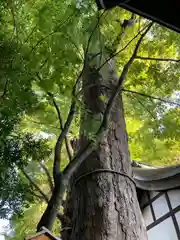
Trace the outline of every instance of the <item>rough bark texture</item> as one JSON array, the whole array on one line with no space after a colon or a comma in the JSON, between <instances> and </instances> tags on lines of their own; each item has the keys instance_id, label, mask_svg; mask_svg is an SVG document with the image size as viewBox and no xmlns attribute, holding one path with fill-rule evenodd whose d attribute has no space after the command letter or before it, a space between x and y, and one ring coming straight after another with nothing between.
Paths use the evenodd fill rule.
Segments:
<instances>
[{"instance_id":1,"label":"rough bark texture","mask_svg":"<svg viewBox=\"0 0 180 240\"><path fill-rule=\"evenodd\" d=\"M109 128L104 138L98 145L97 150L92 153L81 165L73 177L70 186L65 213L72 220L70 226L63 226L62 236L63 240L120 240L146 240L147 237L138 202L135 185L130 179L122 175L109 172L96 172L82 178L77 182L74 180L83 174L99 169L109 169L132 176L128 144L122 99L121 93L115 102L111 114ZM117 84L110 79L103 80L100 75L95 73L93 68L88 67L85 71L83 89L84 87L84 101L87 108L91 113L83 118L83 121L96 116L104 111L105 103L99 100L99 95L102 94L108 98L111 93L111 89ZM81 135L80 144L82 147L87 141L85 137ZM108 84L108 88L103 86Z\"/></svg>"}]
</instances>

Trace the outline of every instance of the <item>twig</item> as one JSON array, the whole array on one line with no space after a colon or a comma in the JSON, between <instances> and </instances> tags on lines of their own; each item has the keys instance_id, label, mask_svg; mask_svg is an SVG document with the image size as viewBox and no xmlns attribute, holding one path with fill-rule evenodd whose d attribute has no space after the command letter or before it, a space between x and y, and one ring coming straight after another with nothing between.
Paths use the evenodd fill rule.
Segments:
<instances>
[{"instance_id":1,"label":"twig","mask_svg":"<svg viewBox=\"0 0 180 240\"><path fill-rule=\"evenodd\" d=\"M142 101L136 98L139 103L149 114L156 122L156 118L150 110L146 107L144 103L142 103Z\"/></svg>"},{"instance_id":2,"label":"twig","mask_svg":"<svg viewBox=\"0 0 180 240\"><path fill-rule=\"evenodd\" d=\"M146 60L153 61L160 61L169 62L173 62L180 63L180 59L166 58L156 58L150 57L136 56L136 59Z\"/></svg>"},{"instance_id":3,"label":"twig","mask_svg":"<svg viewBox=\"0 0 180 240\"><path fill-rule=\"evenodd\" d=\"M115 89L113 94L112 95L109 100L105 111L104 116L108 116L106 117L104 117L104 124L106 127L107 123L107 119L109 115L112 105L119 92L122 87L124 81L129 69L133 62L136 56L141 43L144 37L150 29L152 27L153 23L150 23L146 30L144 32L139 39L136 45L133 53L130 59L129 60L125 65L123 69L120 77L119 78L118 84Z\"/></svg>"},{"instance_id":4,"label":"twig","mask_svg":"<svg viewBox=\"0 0 180 240\"><path fill-rule=\"evenodd\" d=\"M83 55L81 54L80 50L76 44L72 39L70 35L69 35L67 32L65 36L69 41L70 39L71 44L75 47L81 58L83 59Z\"/></svg>"},{"instance_id":5,"label":"twig","mask_svg":"<svg viewBox=\"0 0 180 240\"><path fill-rule=\"evenodd\" d=\"M27 43L29 39L33 34L35 30L36 30L38 25L36 23L36 25L31 31L21 46L21 47L26 43Z\"/></svg>"},{"instance_id":6,"label":"twig","mask_svg":"<svg viewBox=\"0 0 180 240\"><path fill-rule=\"evenodd\" d=\"M136 45L133 53L131 57L127 63L125 65L123 69L120 78L119 76L118 84L108 102L104 113L103 120L96 134L96 141L90 140L83 150L79 151L72 161L67 165L63 172L65 178L69 179L77 168L93 151L99 141L106 130L108 126L110 113L112 108L113 103L117 96L118 96L119 92L121 89L123 82L125 79L129 69L133 62L137 53L141 43L144 37L150 29L153 24L154 23L150 23L146 30L143 32Z\"/></svg>"},{"instance_id":7,"label":"twig","mask_svg":"<svg viewBox=\"0 0 180 240\"><path fill-rule=\"evenodd\" d=\"M31 36L36 28L37 28L37 24L32 30L30 34L28 35L26 39L21 45L18 49L17 52L19 52L27 41L28 41ZM13 56L10 62L11 67L13 64L14 59L15 61L15 56ZM21 60L21 62L22 62L22 61Z\"/></svg>"},{"instance_id":8,"label":"twig","mask_svg":"<svg viewBox=\"0 0 180 240\"><path fill-rule=\"evenodd\" d=\"M49 34L42 38L38 41L37 42L32 48L28 55L31 55L32 52L44 41L49 37L54 34L60 31L58 30L60 29L56 30L55 28L55 30L49 33ZM65 24L70 20L73 15L74 15L75 11L71 14L64 20L60 23L58 25L56 28L59 26L61 26L61 27L65 25L63 24Z\"/></svg>"},{"instance_id":9,"label":"twig","mask_svg":"<svg viewBox=\"0 0 180 240\"><path fill-rule=\"evenodd\" d=\"M127 92L134 94L137 94L143 96L143 97L147 97L147 98L156 100L166 103L174 105L180 106L180 104L179 103L164 99L157 97L152 96L147 94L135 91L126 89L123 88L122 91Z\"/></svg>"},{"instance_id":10,"label":"twig","mask_svg":"<svg viewBox=\"0 0 180 240\"><path fill-rule=\"evenodd\" d=\"M158 127L158 125L156 116L148 109L142 101L136 98L136 96L133 96L133 98L137 100L142 107L147 111L154 121L155 124L158 130L159 125ZM156 132L157 134L157 129Z\"/></svg>"},{"instance_id":11,"label":"twig","mask_svg":"<svg viewBox=\"0 0 180 240\"><path fill-rule=\"evenodd\" d=\"M47 124L45 123L39 122L34 120L30 120L31 122L36 124L40 125ZM56 127L52 125L49 125L47 126L57 130L58 129L59 131L59 127Z\"/></svg>"},{"instance_id":12,"label":"twig","mask_svg":"<svg viewBox=\"0 0 180 240\"><path fill-rule=\"evenodd\" d=\"M31 184L35 187L35 188L41 195L45 200L48 204L48 202L49 200L45 193L39 188L39 187L31 178L26 172L23 168L19 169L21 170L23 174L27 179L30 183Z\"/></svg>"},{"instance_id":13,"label":"twig","mask_svg":"<svg viewBox=\"0 0 180 240\"><path fill-rule=\"evenodd\" d=\"M50 173L45 165L46 164L40 163L41 168L43 169L46 174L49 186L51 190L52 193L54 188L54 187L52 179Z\"/></svg>"}]
</instances>

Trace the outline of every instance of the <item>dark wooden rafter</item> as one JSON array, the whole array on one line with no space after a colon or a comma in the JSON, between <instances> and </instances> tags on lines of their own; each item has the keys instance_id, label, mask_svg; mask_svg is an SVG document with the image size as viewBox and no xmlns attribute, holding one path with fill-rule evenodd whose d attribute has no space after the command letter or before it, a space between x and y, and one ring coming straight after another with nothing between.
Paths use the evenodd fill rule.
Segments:
<instances>
[{"instance_id":1,"label":"dark wooden rafter","mask_svg":"<svg viewBox=\"0 0 180 240\"><path fill-rule=\"evenodd\" d=\"M175 31L180 32L180 23L179 19L180 7L180 1L178 0L165 1L161 0L157 1L158 0L150 0L146 1L142 0L96 0L97 5L99 9L109 9L116 6L119 6L144 17L156 22L162 25Z\"/></svg>"}]
</instances>

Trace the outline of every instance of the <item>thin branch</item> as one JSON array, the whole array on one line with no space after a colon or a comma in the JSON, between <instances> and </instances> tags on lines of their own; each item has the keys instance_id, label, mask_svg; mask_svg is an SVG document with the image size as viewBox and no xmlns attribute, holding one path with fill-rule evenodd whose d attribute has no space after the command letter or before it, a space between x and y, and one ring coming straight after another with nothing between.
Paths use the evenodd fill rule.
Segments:
<instances>
[{"instance_id":1,"label":"thin branch","mask_svg":"<svg viewBox=\"0 0 180 240\"><path fill-rule=\"evenodd\" d=\"M111 55L115 52L117 51L117 47L121 39L122 40L123 40L126 34L126 31L127 27L132 27L135 22L135 16L133 12L131 16L129 19L124 19L123 23L122 24L120 20L117 20L117 22L119 22L121 26L122 29L121 30L118 34L114 41L112 42L110 47L105 47L109 53L109 55Z\"/></svg>"},{"instance_id":2,"label":"thin branch","mask_svg":"<svg viewBox=\"0 0 180 240\"><path fill-rule=\"evenodd\" d=\"M62 222L68 225L70 224L71 220L69 219L70 218L58 212L57 214L57 218L60 220L61 224Z\"/></svg>"},{"instance_id":3,"label":"thin branch","mask_svg":"<svg viewBox=\"0 0 180 240\"><path fill-rule=\"evenodd\" d=\"M84 60L86 63L86 57L89 50L89 48L91 41L93 35L96 29L98 28L99 24L100 21L105 12L104 10L100 16L98 14L98 19L96 24L89 37L86 48L84 56ZM86 65L85 62L84 65Z\"/></svg>"},{"instance_id":4,"label":"thin branch","mask_svg":"<svg viewBox=\"0 0 180 240\"><path fill-rule=\"evenodd\" d=\"M49 186L51 190L52 193L54 189L54 187L53 183L50 173L47 168L43 163L40 163L41 168L43 169L46 174Z\"/></svg>"},{"instance_id":5,"label":"thin branch","mask_svg":"<svg viewBox=\"0 0 180 240\"><path fill-rule=\"evenodd\" d=\"M41 201L45 201L47 203L43 196L40 195L32 191L31 192L32 196L33 195Z\"/></svg>"},{"instance_id":6,"label":"thin branch","mask_svg":"<svg viewBox=\"0 0 180 240\"><path fill-rule=\"evenodd\" d=\"M142 101L138 99L138 101L143 108L147 111L152 118L156 121L156 118L153 114L144 104L143 102L142 104Z\"/></svg>"},{"instance_id":7,"label":"thin branch","mask_svg":"<svg viewBox=\"0 0 180 240\"><path fill-rule=\"evenodd\" d=\"M156 97L143 93L131 90L126 89L122 89L122 91L127 92L134 94L138 94L139 95L147 98L156 100L166 103L174 105L180 106L180 104L176 102L169 100L164 99L162 98Z\"/></svg>"},{"instance_id":8,"label":"thin branch","mask_svg":"<svg viewBox=\"0 0 180 240\"><path fill-rule=\"evenodd\" d=\"M21 170L23 174L27 179L35 188L40 194L40 195L37 194L33 192L31 193L42 201L43 199L48 205L49 201L49 200L45 193L41 190L38 186L31 178L26 172L25 170L21 168L20 170ZM66 216L58 212L57 211L56 216L61 222L69 223L70 221L70 219Z\"/></svg>"},{"instance_id":9,"label":"thin branch","mask_svg":"<svg viewBox=\"0 0 180 240\"><path fill-rule=\"evenodd\" d=\"M48 61L49 58L47 57L42 64L39 69L39 71L42 70L42 69Z\"/></svg>"},{"instance_id":10,"label":"thin branch","mask_svg":"<svg viewBox=\"0 0 180 240\"><path fill-rule=\"evenodd\" d=\"M66 33L65 37L67 38L76 49L82 59L83 59L83 56L81 52L80 51L80 50L76 44L72 39L70 35L67 33Z\"/></svg>"},{"instance_id":11,"label":"thin branch","mask_svg":"<svg viewBox=\"0 0 180 240\"><path fill-rule=\"evenodd\" d=\"M157 120L153 113L148 109L142 101L136 98L136 99L139 103L149 114L155 121ZM135 99L135 98L134 97L134 99Z\"/></svg>"},{"instance_id":12,"label":"thin branch","mask_svg":"<svg viewBox=\"0 0 180 240\"><path fill-rule=\"evenodd\" d=\"M4 88L2 96L1 94L1 98L2 100L5 96L7 92L8 81L7 77L6 80Z\"/></svg>"},{"instance_id":13,"label":"thin branch","mask_svg":"<svg viewBox=\"0 0 180 240\"><path fill-rule=\"evenodd\" d=\"M138 32L125 46L121 49L113 54L111 54L111 56L107 59L106 60L97 70L99 71L101 68L113 58L115 57L125 50L131 43L132 42L147 28L149 24L147 25Z\"/></svg>"},{"instance_id":14,"label":"thin branch","mask_svg":"<svg viewBox=\"0 0 180 240\"><path fill-rule=\"evenodd\" d=\"M60 171L60 152L62 143L64 139L65 138L70 126L74 116L75 110L75 102L74 99L71 105L67 119L63 129L60 134L57 140L55 148L55 157L53 171L53 175L55 183L56 185L56 177Z\"/></svg>"},{"instance_id":15,"label":"thin branch","mask_svg":"<svg viewBox=\"0 0 180 240\"><path fill-rule=\"evenodd\" d=\"M39 125L45 125L47 123L39 122L34 120L30 120L31 122ZM49 125L47 126L57 130L58 129L59 131L59 127L56 127L52 125Z\"/></svg>"},{"instance_id":16,"label":"thin branch","mask_svg":"<svg viewBox=\"0 0 180 240\"><path fill-rule=\"evenodd\" d=\"M158 125L156 116L149 110L151 109L148 109L142 101L137 98L138 97L133 95L132 97L137 100L142 107L147 111L154 121L155 124L158 130L159 125L158 127ZM156 132L157 135L157 130L155 130ZM125 93L128 94L128 93L129 92Z\"/></svg>"},{"instance_id":17,"label":"thin branch","mask_svg":"<svg viewBox=\"0 0 180 240\"><path fill-rule=\"evenodd\" d=\"M77 79L72 91L72 99L70 108L67 119L65 123L64 127L59 136L56 143L55 148L55 156L57 156L58 157L54 159L53 174L53 176L55 184L56 186L56 176L58 176L60 171L60 153L61 145L68 131L74 116L75 112L75 95L76 87L78 83L80 78L81 78L83 71L84 70L82 70Z\"/></svg>"},{"instance_id":18,"label":"thin branch","mask_svg":"<svg viewBox=\"0 0 180 240\"><path fill-rule=\"evenodd\" d=\"M136 56L141 43L143 39L152 26L153 24L154 23L150 23L145 31L143 32L136 45L133 53L131 57L127 63L125 65L119 78L118 83L113 93L108 102L104 113L103 120L96 134L96 141L91 140L85 147L83 150L79 151L72 161L67 165L63 172L65 178L69 179L72 175L73 173L81 163L85 159L92 153L97 144L100 140L108 127L109 119L112 107L114 101L118 95L122 87L122 85L125 79L129 69L133 62Z\"/></svg>"},{"instance_id":19,"label":"thin branch","mask_svg":"<svg viewBox=\"0 0 180 240\"><path fill-rule=\"evenodd\" d=\"M68 222L69 224L70 220L67 216L66 216L62 214L59 212L58 211L56 217L57 217L59 221L64 222ZM46 201L44 202L48 203L44 197L33 192L32 191L32 195L33 195L39 199L41 201Z\"/></svg>"},{"instance_id":20,"label":"thin branch","mask_svg":"<svg viewBox=\"0 0 180 240\"><path fill-rule=\"evenodd\" d=\"M55 150L54 159L53 174L54 180L56 179L56 175L59 173L60 169L60 165L61 159L60 160L61 155L61 151L64 138L65 140L66 148L69 159L71 162L71 155L70 148L68 143L67 136L66 137L67 131L66 134L62 134L64 131L64 127L63 120L61 115L60 110L51 92L46 93L52 98L53 104L56 110L58 116L61 132L58 139L56 143Z\"/></svg>"},{"instance_id":21,"label":"thin branch","mask_svg":"<svg viewBox=\"0 0 180 240\"><path fill-rule=\"evenodd\" d=\"M13 8L11 8L11 12L13 21L13 30L14 34L17 33L17 28L16 23L15 16Z\"/></svg>"},{"instance_id":22,"label":"thin branch","mask_svg":"<svg viewBox=\"0 0 180 240\"><path fill-rule=\"evenodd\" d=\"M53 104L56 110L58 116L60 128L62 132L64 127L63 121L60 110L56 102L54 97L53 97L52 93L48 92L48 95L52 98ZM70 148L67 137L66 135L64 139L65 139L66 150L68 155L69 160L71 161L72 157L71 151ZM61 143L61 147L62 149L62 145ZM61 153L61 148L60 151Z\"/></svg>"},{"instance_id":23,"label":"thin branch","mask_svg":"<svg viewBox=\"0 0 180 240\"><path fill-rule=\"evenodd\" d=\"M35 188L41 195L45 200L48 204L48 202L49 200L45 193L39 188L39 187L31 178L26 172L23 168L19 169L21 170L23 174L27 179L30 183L31 184L35 187Z\"/></svg>"},{"instance_id":24,"label":"thin branch","mask_svg":"<svg viewBox=\"0 0 180 240\"><path fill-rule=\"evenodd\" d=\"M70 108L66 122L56 142L55 148L55 152L53 168L53 175L55 186L56 184L56 178L59 174L60 170L61 159L60 158L60 153L62 145L62 143L66 136L72 121L74 116L75 110L75 97L76 87L82 75L83 71L84 70L82 70L77 79L73 87L72 94L72 99ZM40 74L36 72L37 77L41 80L41 77L38 75ZM60 118L61 120L61 115ZM58 116L59 118L59 115Z\"/></svg>"},{"instance_id":25,"label":"thin branch","mask_svg":"<svg viewBox=\"0 0 180 240\"><path fill-rule=\"evenodd\" d=\"M60 167L61 161L60 155L62 147L63 140L66 138L66 135L69 129L69 127L72 121L74 115L74 111L71 111L74 109L75 103L72 106L71 104L70 112L69 112L67 120L64 127L63 126L63 122L60 111L53 96L49 91L48 94L51 98L52 98L54 106L57 112L60 125L61 133L60 133L58 138L56 142L55 148L53 168L53 177L55 185L56 185L56 178L58 175L60 171ZM40 81L42 80L38 72L35 73ZM73 89L75 92L74 88Z\"/></svg>"},{"instance_id":26,"label":"thin branch","mask_svg":"<svg viewBox=\"0 0 180 240\"><path fill-rule=\"evenodd\" d=\"M67 18L60 23L58 25L55 30L51 32L47 35L44 37L43 37L38 41L37 42L32 48L28 55L31 55L32 52L44 41L52 35L58 32L59 32L60 29L57 27L61 27L65 25L63 24L66 24L71 19L75 12L74 10L74 12L70 14Z\"/></svg>"},{"instance_id":27,"label":"thin branch","mask_svg":"<svg viewBox=\"0 0 180 240\"><path fill-rule=\"evenodd\" d=\"M34 31L37 27L37 24L32 30L29 35L28 35L26 39L21 45L18 49L17 51L18 53L29 39L34 32ZM10 62L11 67L13 64L14 59L15 61L15 56L13 56ZM22 62L22 61L21 60L21 62Z\"/></svg>"},{"instance_id":28,"label":"thin branch","mask_svg":"<svg viewBox=\"0 0 180 240\"><path fill-rule=\"evenodd\" d=\"M180 63L180 59L166 58L156 58L150 57L136 56L136 59L146 60L153 61L160 61L169 62L173 62Z\"/></svg>"},{"instance_id":29,"label":"thin branch","mask_svg":"<svg viewBox=\"0 0 180 240\"><path fill-rule=\"evenodd\" d=\"M33 34L35 30L36 30L38 25L36 23L36 25L31 31L23 43L21 47L26 43L27 43L30 38Z\"/></svg>"}]
</instances>

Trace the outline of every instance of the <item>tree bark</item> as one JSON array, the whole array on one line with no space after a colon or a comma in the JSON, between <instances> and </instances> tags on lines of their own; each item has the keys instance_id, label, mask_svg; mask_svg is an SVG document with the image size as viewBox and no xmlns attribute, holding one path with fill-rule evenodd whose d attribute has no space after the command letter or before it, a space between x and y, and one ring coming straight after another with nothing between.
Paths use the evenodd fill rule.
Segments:
<instances>
[{"instance_id":1,"label":"tree bark","mask_svg":"<svg viewBox=\"0 0 180 240\"><path fill-rule=\"evenodd\" d=\"M62 236L63 240L116 240L146 240L147 236L139 205L137 198L136 189L135 185L131 179L132 175L130 157L128 147L128 140L124 115L122 96L120 93L113 106L110 117L110 123L107 131L104 137L99 143L97 148L81 165L71 180L70 188L67 200L67 205L64 213L72 220L70 226L63 226ZM109 98L113 89L116 85L114 77L107 75L105 80L100 74L96 72L94 67L90 67L89 64L85 68L83 81L84 101L88 113L82 115L82 127L80 137L80 147L84 146L88 140L84 132L84 123L88 123L89 119L97 118L103 114L106 105L105 100L101 100L100 95L104 95L104 99Z\"/></svg>"}]
</instances>

